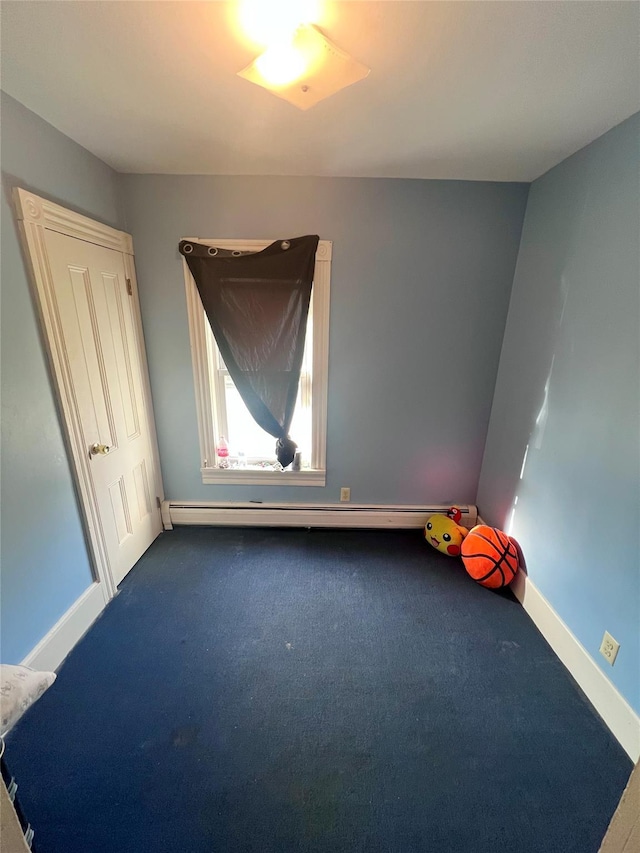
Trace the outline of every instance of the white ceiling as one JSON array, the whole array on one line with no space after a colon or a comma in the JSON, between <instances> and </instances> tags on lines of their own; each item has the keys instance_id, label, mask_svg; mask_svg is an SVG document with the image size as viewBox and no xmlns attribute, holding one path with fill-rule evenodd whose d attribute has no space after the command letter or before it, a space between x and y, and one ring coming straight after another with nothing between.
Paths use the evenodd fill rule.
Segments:
<instances>
[{"instance_id":1,"label":"white ceiling","mask_svg":"<svg viewBox=\"0 0 640 853\"><path fill-rule=\"evenodd\" d=\"M239 37L234 25L235 4L223 2L101 2L51 2L2 0L2 87L11 95L119 171L149 173L318 175L470 179L508 181L533 179L640 108L639 2L574 0L487 2L326 2L320 25L331 40L373 69L369 77L304 113L235 75L260 51Z\"/></svg>"}]
</instances>

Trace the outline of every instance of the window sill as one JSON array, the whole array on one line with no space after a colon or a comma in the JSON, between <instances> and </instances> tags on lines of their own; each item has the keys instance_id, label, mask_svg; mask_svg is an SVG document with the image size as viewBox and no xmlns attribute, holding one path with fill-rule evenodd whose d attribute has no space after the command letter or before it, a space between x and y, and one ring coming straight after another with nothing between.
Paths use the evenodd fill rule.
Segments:
<instances>
[{"instance_id":1,"label":"window sill","mask_svg":"<svg viewBox=\"0 0 640 853\"><path fill-rule=\"evenodd\" d=\"M201 468L202 480L203 484L254 485L263 485L274 486L278 485L299 486L312 486L321 487L326 485L326 470L313 470L291 471L256 470L205 468Z\"/></svg>"}]
</instances>

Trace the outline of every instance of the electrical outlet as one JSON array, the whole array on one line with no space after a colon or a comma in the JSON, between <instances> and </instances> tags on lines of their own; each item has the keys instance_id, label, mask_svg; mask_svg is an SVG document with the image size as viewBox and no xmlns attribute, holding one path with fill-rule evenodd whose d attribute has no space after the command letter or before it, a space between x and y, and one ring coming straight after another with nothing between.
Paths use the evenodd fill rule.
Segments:
<instances>
[{"instance_id":1,"label":"electrical outlet","mask_svg":"<svg viewBox=\"0 0 640 853\"><path fill-rule=\"evenodd\" d=\"M342 502L346 502L350 501L350 488L348 487L342 487L340 490L340 501Z\"/></svg>"},{"instance_id":2,"label":"electrical outlet","mask_svg":"<svg viewBox=\"0 0 640 853\"><path fill-rule=\"evenodd\" d=\"M620 646L620 645L609 633L605 631L601 646L600 647L600 652L610 665L613 665L616 659Z\"/></svg>"}]
</instances>

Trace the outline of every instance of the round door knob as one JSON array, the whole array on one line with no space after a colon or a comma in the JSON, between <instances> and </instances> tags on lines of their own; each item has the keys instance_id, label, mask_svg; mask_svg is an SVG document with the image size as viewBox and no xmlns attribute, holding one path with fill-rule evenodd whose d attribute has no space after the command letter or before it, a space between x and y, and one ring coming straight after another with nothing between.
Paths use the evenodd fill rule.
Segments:
<instances>
[{"instance_id":1,"label":"round door knob","mask_svg":"<svg viewBox=\"0 0 640 853\"><path fill-rule=\"evenodd\" d=\"M104 444L94 443L90 448L90 456L101 455L105 455L109 453L112 447Z\"/></svg>"}]
</instances>

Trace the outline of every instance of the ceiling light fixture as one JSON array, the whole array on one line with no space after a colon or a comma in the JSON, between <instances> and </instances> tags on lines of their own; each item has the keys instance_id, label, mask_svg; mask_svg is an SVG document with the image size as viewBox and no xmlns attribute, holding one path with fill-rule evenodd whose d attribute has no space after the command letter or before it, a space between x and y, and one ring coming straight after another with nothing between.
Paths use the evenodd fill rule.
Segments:
<instances>
[{"instance_id":1,"label":"ceiling light fixture","mask_svg":"<svg viewBox=\"0 0 640 853\"><path fill-rule=\"evenodd\" d=\"M242 77L264 88L302 110L307 109L344 88L368 76L370 69L330 42L318 28L310 24L303 24L298 27L288 42L274 43L249 65L237 74Z\"/></svg>"}]
</instances>

